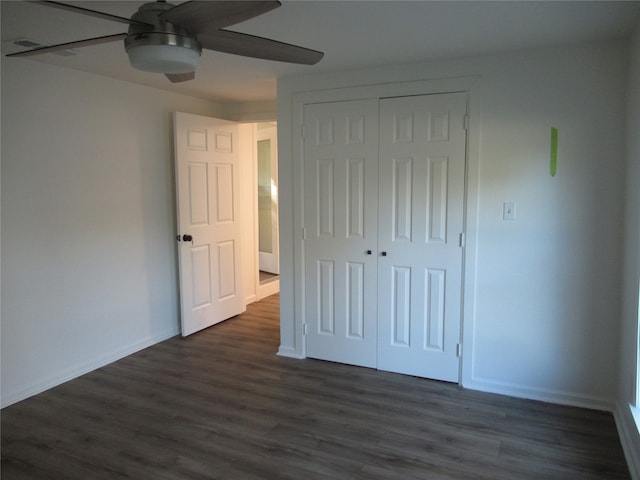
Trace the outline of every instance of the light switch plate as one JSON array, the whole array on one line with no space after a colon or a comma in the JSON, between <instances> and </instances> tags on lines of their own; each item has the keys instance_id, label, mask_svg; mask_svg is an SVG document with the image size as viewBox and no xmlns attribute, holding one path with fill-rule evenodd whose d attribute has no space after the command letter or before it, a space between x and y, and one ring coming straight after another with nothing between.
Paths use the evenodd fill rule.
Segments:
<instances>
[{"instance_id":1,"label":"light switch plate","mask_svg":"<svg viewBox=\"0 0 640 480\"><path fill-rule=\"evenodd\" d=\"M511 201L508 201L503 203L503 220L515 220L516 218L516 206L515 202Z\"/></svg>"}]
</instances>

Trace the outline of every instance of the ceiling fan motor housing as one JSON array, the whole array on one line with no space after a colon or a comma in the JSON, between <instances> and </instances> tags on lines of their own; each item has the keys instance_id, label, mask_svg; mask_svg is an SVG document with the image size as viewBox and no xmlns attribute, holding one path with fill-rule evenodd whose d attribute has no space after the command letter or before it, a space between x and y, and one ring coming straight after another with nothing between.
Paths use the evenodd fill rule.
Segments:
<instances>
[{"instance_id":1,"label":"ceiling fan motor housing","mask_svg":"<svg viewBox=\"0 0 640 480\"><path fill-rule=\"evenodd\" d=\"M164 2L153 2L142 5L131 18L144 24L131 24L125 42L125 49L128 54L131 65L136 69L149 72L169 74L183 74L195 71L196 66L202 51L202 48L196 37L185 29L164 20L160 15L175 6Z\"/></svg>"}]
</instances>

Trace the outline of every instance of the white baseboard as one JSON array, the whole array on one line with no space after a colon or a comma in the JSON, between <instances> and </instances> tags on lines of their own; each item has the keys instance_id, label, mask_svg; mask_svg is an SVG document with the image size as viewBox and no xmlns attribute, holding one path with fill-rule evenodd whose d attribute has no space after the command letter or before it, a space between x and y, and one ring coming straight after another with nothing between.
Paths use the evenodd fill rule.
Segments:
<instances>
[{"instance_id":1,"label":"white baseboard","mask_svg":"<svg viewBox=\"0 0 640 480\"><path fill-rule=\"evenodd\" d=\"M281 345L278 350L277 355L279 356L298 359L302 359L306 358L305 356L298 352L293 348L289 347L285 347Z\"/></svg>"},{"instance_id":2,"label":"white baseboard","mask_svg":"<svg viewBox=\"0 0 640 480\"><path fill-rule=\"evenodd\" d=\"M274 280L258 286L257 295L257 300L261 300L280 291L280 284L279 280Z\"/></svg>"},{"instance_id":3,"label":"white baseboard","mask_svg":"<svg viewBox=\"0 0 640 480\"><path fill-rule=\"evenodd\" d=\"M614 412L614 416L620 439L631 476L632 480L640 480L640 422L636 422L634 418L629 405L622 405L617 404Z\"/></svg>"},{"instance_id":4,"label":"white baseboard","mask_svg":"<svg viewBox=\"0 0 640 480\"><path fill-rule=\"evenodd\" d=\"M0 402L0 408L4 408L34 395L38 394L97 369L103 367L120 359L177 335L181 332L177 326L175 328L157 335L152 336L92 359L66 370L58 372L48 378L26 385L19 389L14 391L2 391L2 396Z\"/></svg>"},{"instance_id":5,"label":"white baseboard","mask_svg":"<svg viewBox=\"0 0 640 480\"><path fill-rule=\"evenodd\" d=\"M248 305L257 301L258 301L258 299L256 293L248 295L245 299L245 305Z\"/></svg>"},{"instance_id":6,"label":"white baseboard","mask_svg":"<svg viewBox=\"0 0 640 480\"><path fill-rule=\"evenodd\" d=\"M534 388L526 386L520 385L481 379L474 379L470 382L463 382L463 387L474 390L511 396L519 398L542 401L557 404L613 412L616 403L612 399L561 391Z\"/></svg>"}]
</instances>

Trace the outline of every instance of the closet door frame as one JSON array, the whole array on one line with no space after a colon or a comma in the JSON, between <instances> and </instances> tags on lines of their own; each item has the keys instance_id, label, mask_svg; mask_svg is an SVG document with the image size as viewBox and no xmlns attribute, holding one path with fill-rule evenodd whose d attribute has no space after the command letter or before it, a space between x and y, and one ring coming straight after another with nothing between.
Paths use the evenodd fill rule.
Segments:
<instances>
[{"instance_id":1,"label":"closet door frame","mask_svg":"<svg viewBox=\"0 0 640 480\"><path fill-rule=\"evenodd\" d=\"M462 92L467 94L468 129L466 150L467 158L465 181L465 197L464 232L462 314L461 328L462 336L460 384L472 383L475 288L475 264L477 243L476 238L478 214L479 144L480 105L477 99L480 80L479 75L453 78L358 86L296 93L291 104L293 205L293 236L294 270L291 284L294 291L293 312L283 311L283 317L293 314L293 330L281 331L282 347L278 350L278 355L306 359L305 324L305 308L304 221L304 171L303 160L304 144L303 140L304 108L307 104L354 100L377 99L416 95Z\"/></svg>"}]
</instances>

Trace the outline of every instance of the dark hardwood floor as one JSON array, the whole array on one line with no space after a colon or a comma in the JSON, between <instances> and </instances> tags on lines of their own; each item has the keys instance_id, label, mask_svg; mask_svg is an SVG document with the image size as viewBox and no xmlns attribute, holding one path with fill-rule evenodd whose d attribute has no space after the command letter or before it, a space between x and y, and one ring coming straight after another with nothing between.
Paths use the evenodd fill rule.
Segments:
<instances>
[{"instance_id":1,"label":"dark hardwood floor","mask_svg":"<svg viewBox=\"0 0 640 480\"><path fill-rule=\"evenodd\" d=\"M252 305L244 314L185 339L174 338L5 409L1 413L2 479L235 479L623 479L629 476L613 419L610 413L566 407L459 389L456 385L320 361L286 359L275 355L279 343L277 295Z\"/></svg>"}]
</instances>

